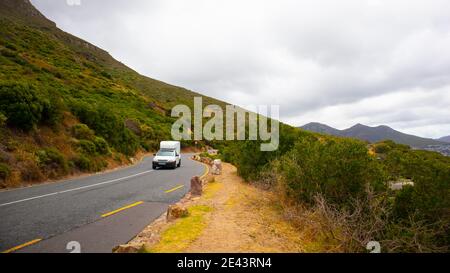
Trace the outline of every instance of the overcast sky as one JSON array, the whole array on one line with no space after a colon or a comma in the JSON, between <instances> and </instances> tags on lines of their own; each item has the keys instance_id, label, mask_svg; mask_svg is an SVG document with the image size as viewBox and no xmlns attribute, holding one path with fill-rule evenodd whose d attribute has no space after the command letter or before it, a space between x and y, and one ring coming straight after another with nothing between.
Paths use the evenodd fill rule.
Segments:
<instances>
[{"instance_id":1,"label":"overcast sky","mask_svg":"<svg viewBox=\"0 0 450 273\"><path fill-rule=\"evenodd\" d=\"M117 59L144 75L177 85L238 105L279 104L282 121L297 126L313 121L321 122L341 129L360 123L372 126L384 124L407 133L428 137L450 136L450 0L313 0L309 1L293 0L107 0L81 0L81 5L68 5L78 0L32 0L33 4L62 29L86 40L106 50Z\"/></svg>"}]
</instances>

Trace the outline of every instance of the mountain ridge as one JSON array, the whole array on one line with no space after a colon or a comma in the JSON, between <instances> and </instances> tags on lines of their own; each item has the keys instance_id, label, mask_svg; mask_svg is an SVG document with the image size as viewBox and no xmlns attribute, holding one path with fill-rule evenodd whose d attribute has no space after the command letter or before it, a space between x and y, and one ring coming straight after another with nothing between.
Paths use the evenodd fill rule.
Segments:
<instances>
[{"instance_id":1,"label":"mountain ridge","mask_svg":"<svg viewBox=\"0 0 450 273\"><path fill-rule=\"evenodd\" d=\"M425 148L430 145L441 145L445 144L444 142L428 138L425 138L403 133L385 125L381 125L373 127L365 125L359 123L353 126L343 130L340 130L324 124L315 122L311 122L300 127L299 128L309 131L336 136L355 138L371 142L377 142L385 140L392 140L398 143L408 145L415 148Z\"/></svg>"},{"instance_id":2,"label":"mountain ridge","mask_svg":"<svg viewBox=\"0 0 450 273\"><path fill-rule=\"evenodd\" d=\"M437 139L436 140L444 142L446 142L450 143L450 134L449 136L445 136Z\"/></svg>"}]
</instances>

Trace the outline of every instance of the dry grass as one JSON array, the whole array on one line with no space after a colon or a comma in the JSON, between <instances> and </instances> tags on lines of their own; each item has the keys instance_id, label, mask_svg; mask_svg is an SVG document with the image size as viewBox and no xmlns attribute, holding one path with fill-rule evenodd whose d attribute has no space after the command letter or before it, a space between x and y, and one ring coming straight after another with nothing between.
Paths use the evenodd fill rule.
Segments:
<instances>
[{"instance_id":1,"label":"dry grass","mask_svg":"<svg viewBox=\"0 0 450 273\"><path fill-rule=\"evenodd\" d=\"M160 241L156 244L150 247L144 247L144 252L153 253L176 253L184 251L190 244L200 236L207 224L205 217L208 213L212 211L211 207L203 205L196 205L189 208L189 216L180 219L165 230L161 235Z\"/></svg>"}]
</instances>

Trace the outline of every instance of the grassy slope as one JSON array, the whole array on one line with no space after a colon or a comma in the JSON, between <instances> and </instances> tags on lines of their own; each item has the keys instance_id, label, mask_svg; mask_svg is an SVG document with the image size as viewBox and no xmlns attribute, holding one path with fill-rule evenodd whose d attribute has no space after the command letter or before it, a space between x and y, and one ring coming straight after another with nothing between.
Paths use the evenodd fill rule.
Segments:
<instances>
[{"instance_id":1,"label":"grassy slope","mask_svg":"<svg viewBox=\"0 0 450 273\"><path fill-rule=\"evenodd\" d=\"M103 137L110 143L112 153L106 155L88 154L77 146L78 141L71 133L71 126L80 123L80 118L88 108L83 108L75 114L74 105L88 106L94 110L107 109L108 114L120 121L132 120L130 128L141 148L154 149L159 140L170 138L170 127L173 121L170 115L170 110L173 105L182 104L192 105L194 96L201 96L191 91L142 76L114 59L106 52L80 39L58 29L55 24L44 17L27 1L1 0L0 5L0 87L19 84L31 85L36 92L44 98L51 98L51 103L58 102L63 113L58 123L53 126L39 123L32 131L22 131L12 124L0 126L0 186L17 186L24 182L40 181L49 178L56 178L82 169L96 171L105 167L105 161L112 165L121 163L125 158L114 145L114 141L110 141L108 134L95 131L96 135ZM47 163L37 156L41 150L54 147L62 154L63 160L51 160ZM84 168L77 166L80 157L87 158L91 164ZM225 103L203 96L204 103L222 105ZM47 166L56 161L60 166ZM5 109L0 109L0 113L7 116ZM133 154L138 150L131 149Z\"/></svg>"}]
</instances>

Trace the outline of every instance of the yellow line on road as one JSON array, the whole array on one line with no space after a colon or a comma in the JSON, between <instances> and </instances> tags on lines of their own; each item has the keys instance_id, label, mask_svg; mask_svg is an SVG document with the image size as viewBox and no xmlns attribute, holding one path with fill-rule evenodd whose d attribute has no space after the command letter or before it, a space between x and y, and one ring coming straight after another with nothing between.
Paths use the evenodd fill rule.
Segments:
<instances>
[{"instance_id":1,"label":"yellow line on road","mask_svg":"<svg viewBox=\"0 0 450 273\"><path fill-rule=\"evenodd\" d=\"M37 243L41 241L43 239L36 239L28 242L15 247L14 247L2 252L3 253L11 253L18 250L26 247Z\"/></svg>"},{"instance_id":2,"label":"yellow line on road","mask_svg":"<svg viewBox=\"0 0 450 273\"><path fill-rule=\"evenodd\" d=\"M208 165L204 163L201 163L205 166L205 170L202 176L200 176L200 179L203 179L209 172L209 165Z\"/></svg>"},{"instance_id":3,"label":"yellow line on road","mask_svg":"<svg viewBox=\"0 0 450 273\"><path fill-rule=\"evenodd\" d=\"M178 186L169 190L165 191L165 193L170 193L175 191L184 187L184 185L179 185L181 186Z\"/></svg>"},{"instance_id":4,"label":"yellow line on road","mask_svg":"<svg viewBox=\"0 0 450 273\"><path fill-rule=\"evenodd\" d=\"M135 203L134 203L123 207L105 214L101 215L102 218L107 217L122 211L139 205L145 202L141 201L140 201Z\"/></svg>"}]
</instances>

